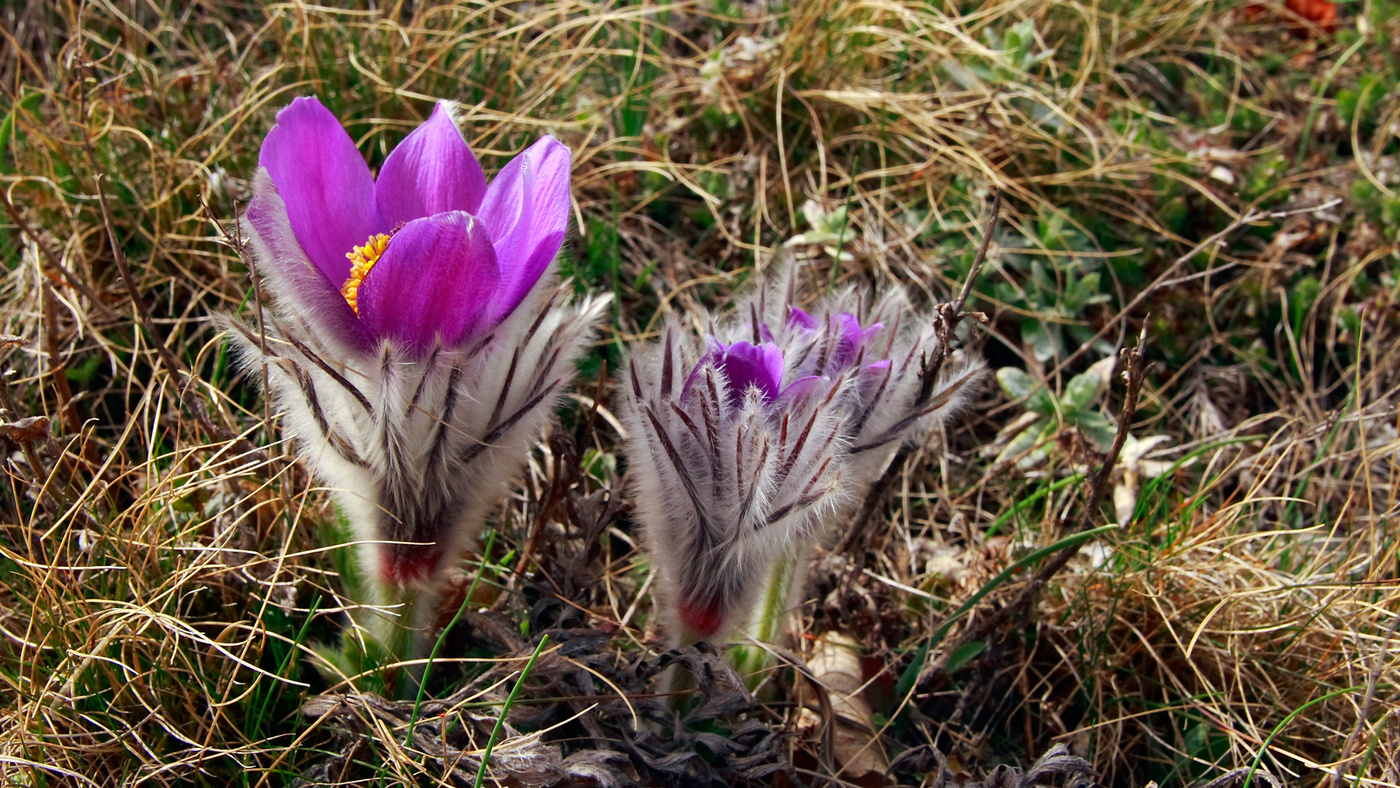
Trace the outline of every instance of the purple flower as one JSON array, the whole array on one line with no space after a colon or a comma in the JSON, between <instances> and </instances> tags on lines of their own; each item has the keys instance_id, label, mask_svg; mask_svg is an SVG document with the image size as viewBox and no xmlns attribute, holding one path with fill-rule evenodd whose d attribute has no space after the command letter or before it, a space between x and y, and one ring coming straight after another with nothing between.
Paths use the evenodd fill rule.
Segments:
<instances>
[{"instance_id":1,"label":"purple flower","mask_svg":"<svg viewBox=\"0 0 1400 788\"><path fill-rule=\"evenodd\" d=\"M730 343L710 339L705 354L689 353L678 328L669 325L660 346L639 348L629 359L628 399L625 406L635 502L659 573L676 641L721 640L744 620L775 556L804 538L824 513L836 506L840 479L837 459L841 446L843 383L819 376L801 376L782 387L788 364L776 343L741 340Z\"/></svg>"},{"instance_id":2,"label":"purple flower","mask_svg":"<svg viewBox=\"0 0 1400 788\"><path fill-rule=\"evenodd\" d=\"M606 300L573 305L551 269L568 225L570 154L559 142L546 136L511 161L490 183L442 104L389 154L376 179L339 121L314 98L299 98L281 112L264 142L244 225L248 247L275 306L260 332L226 319L246 365L266 364L270 393L284 415L283 423L355 532L367 573L383 587L432 589L480 529L545 429Z\"/></svg>"},{"instance_id":3,"label":"purple flower","mask_svg":"<svg viewBox=\"0 0 1400 788\"><path fill-rule=\"evenodd\" d=\"M783 356L777 346L771 343L752 344L744 340L730 345L716 342L712 355L714 364L728 381L731 404L739 405L750 388L756 388L765 402L774 400L779 394L784 370Z\"/></svg>"},{"instance_id":4,"label":"purple flower","mask_svg":"<svg viewBox=\"0 0 1400 788\"><path fill-rule=\"evenodd\" d=\"M792 268L785 265L728 315L708 321L715 327L698 362L686 354L677 325L667 326L661 347L639 348L629 359L628 437L632 493L677 641L724 640L752 612L760 587L769 583L751 635L768 638L801 588L807 560L825 528L862 497L903 443L920 439L963 407L984 367L980 360L953 357L933 380L926 363L940 341L930 315L918 315L897 287L873 304L855 290L824 298L810 312L793 304Z\"/></svg>"},{"instance_id":5,"label":"purple flower","mask_svg":"<svg viewBox=\"0 0 1400 788\"><path fill-rule=\"evenodd\" d=\"M467 343L494 327L515 310L546 269L562 244L569 216L570 151L554 139L546 136L511 161L490 184L443 103L387 156L377 179L340 123L315 97L298 98L281 111L263 143L247 218L257 235L275 247L272 260L291 292L279 294L319 328L353 350L369 352L388 339L418 358L426 357L438 342L449 348Z\"/></svg>"},{"instance_id":6,"label":"purple flower","mask_svg":"<svg viewBox=\"0 0 1400 788\"><path fill-rule=\"evenodd\" d=\"M853 379L845 403L848 415L845 422L843 468L848 501L859 500L866 487L878 477L901 444L921 440L967 405L979 379L985 374L985 363L956 352L941 370L937 380L925 380L926 363L940 345L931 314L916 312L900 287L887 288L877 300L853 290L821 299L811 312L789 303L793 291L787 284L791 271L786 269L765 284L735 312L748 318L727 326L732 335L764 337L775 344L787 362L789 377L816 376Z\"/></svg>"},{"instance_id":7,"label":"purple flower","mask_svg":"<svg viewBox=\"0 0 1400 788\"><path fill-rule=\"evenodd\" d=\"M782 351L770 341L755 345L745 340L726 345L710 336L709 341L711 350L693 369L681 391L682 399L686 398L704 369L712 365L724 380L728 403L735 412L740 409L750 389L756 389L763 404L787 400L807 393L820 385L821 376L806 376L795 381L786 388L781 387L785 366Z\"/></svg>"}]
</instances>

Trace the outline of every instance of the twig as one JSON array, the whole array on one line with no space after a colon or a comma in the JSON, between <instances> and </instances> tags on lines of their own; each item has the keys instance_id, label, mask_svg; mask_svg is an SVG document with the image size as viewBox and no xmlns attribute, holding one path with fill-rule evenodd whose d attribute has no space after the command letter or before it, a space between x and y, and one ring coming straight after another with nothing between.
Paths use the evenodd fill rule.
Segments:
<instances>
[{"instance_id":1,"label":"twig","mask_svg":"<svg viewBox=\"0 0 1400 788\"><path fill-rule=\"evenodd\" d=\"M198 379L159 338L148 310L132 274L130 266L117 238L114 224L106 196L101 184L105 174L98 172L99 168L90 140L85 139L84 146L95 174L94 183L109 243L121 277L136 310L139 322L169 374L176 376L179 399L209 436L218 441L232 444L237 451L263 462L267 460L266 454L246 439L237 437L231 430L214 422L203 400L198 393L191 393L194 384Z\"/></svg>"},{"instance_id":2,"label":"twig","mask_svg":"<svg viewBox=\"0 0 1400 788\"><path fill-rule=\"evenodd\" d=\"M944 362L951 353L953 334L958 324L966 317L975 314L962 311L987 256L1002 206L1002 191L994 191L990 215L985 225L983 238L977 254L957 296L950 302L938 306L934 319L939 342L931 360L926 359L921 370L921 390L917 401L920 407L927 402L932 393ZM901 471L911 451L908 446L901 446L882 475L872 487L852 525L832 552L837 555L848 551L864 531L868 523L883 503L886 495ZM985 316L977 314L978 319L985 321Z\"/></svg>"},{"instance_id":3,"label":"twig","mask_svg":"<svg viewBox=\"0 0 1400 788\"><path fill-rule=\"evenodd\" d=\"M11 201L8 192L2 192L0 196L7 213L23 235L33 240L36 246L44 257L47 265L62 276L66 284L72 287L88 299L95 309L111 320L122 320L121 315L103 301L97 293L63 264L60 257L40 234L36 232Z\"/></svg>"},{"instance_id":4,"label":"twig","mask_svg":"<svg viewBox=\"0 0 1400 788\"><path fill-rule=\"evenodd\" d=\"M1154 293L1170 283L1179 268L1202 251L1221 242L1225 237L1250 224L1265 219L1281 219L1296 215L1313 213L1341 203L1339 198L1320 205L1282 211L1253 211L1235 220L1218 232L1206 238L1174 261L1150 284L1141 291L1095 334L1081 344L1079 348L1064 358L1046 377L1052 377L1086 352L1111 331L1123 319Z\"/></svg>"},{"instance_id":5,"label":"twig","mask_svg":"<svg viewBox=\"0 0 1400 788\"><path fill-rule=\"evenodd\" d=\"M246 266L253 284L258 318L258 336L259 350L263 360L261 364L261 392L270 392L269 382L267 340L261 283L261 278L254 260L247 251L247 245L242 235L241 226L235 222L233 235L229 233L221 222L214 217L207 204L201 197L200 204L206 219L215 227L225 243L229 244ZM271 409L268 396L260 397L262 402L264 429L270 441L274 433ZM278 485L284 516L293 511L290 494L286 485ZM245 439L239 439L238 445L240 452L253 449L260 461L269 459L267 454ZM238 206L235 201L234 210L237 216Z\"/></svg>"},{"instance_id":6,"label":"twig","mask_svg":"<svg viewBox=\"0 0 1400 788\"><path fill-rule=\"evenodd\" d=\"M42 310L44 325L45 352L48 357L48 370L58 397L58 410L63 424L70 433L78 433L81 428L81 421L74 407L73 394L66 375L66 362L59 349L56 297L51 282L45 281L42 288Z\"/></svg>"},{"instance_id":7,"label":"twig","mask_svg":"<svg viewBox=\"0 0 1400 788\"><path fill-rule=\"evenodd\" d=\"M77 508L66 485L60 479L51 485L46 482L49 472L45 467L36 448L40 443L47 448L51 443L50 418L43 416L22 418L9 384L9 376L14 371L8 370L0 373L0 437L11 441L20 446L33 475L28 481L36 491L42 494L54 511L54 517L61 517L64 512L73 511L76 516L81 513Z\"/></svg>"},{"instance_id":8,"label":"twig","mask_svg":"<svg viewBox=\"0 0 1400 788\"><path fill-rule=\"evenodd\" d=\"M1123 373L1126 385L1125 400L1117 421L1117 429L1114 441L1097 472L1093 476L1089 494L1081 513L1080 532L1090 529L1105 496L1111 476L1128 436L1135 414L1147 367L1143 355L1146 338L1145 322L1136 347L1119 351L1125 367ZM949 653L972 641L979 640L1001 627L1013 617L1029 609L1040 590L1074 558L1082 544L1076 543L1059 552L1050 560L1038 569L1014 601L990 615L964 633L958 644ZM1072 509L1068 508L1057 523L1057 534L1063 534L1068 527Z\"/></svg>"},{"instance_id":9,"label":"twig","mask_svg":"<svg viewBox=\"0 0 1400 788\"><path fill-rule=\"evenodd\" d=\"M1338 756L1336 769L1330 776L1329 785L1333 788L1341 788L1344 782L1343 765L1349 759L1364 724L1369 717L1371 708L1374 702L1381 674L1384 670L1390 641L1394 636L1400 621L1400 616L1393 616L1385 637L1381 642L1380 651L1375 655L1362 704L1358 712L1355 724ZM1361 783L1358 776L1357 784Z\"/></svg>"},{"instance_id":10,"label":"twig","mask_svg":"<svg viewBox=\"0 0 1400 788\"><path fill-rule=\"evenodd\" d=\"M156 350L163 364L170 374L186 378L190 377L189 371L164 342L160 341L159 334L155 331L152 319L132 274L129 262L125 255L117 238L114 224L106 196L101 184L106 175L98 172L94 177L94 183L108 239L121 277L136 310L138 319L150 342ZM99 169L94 157L90 163L94 170Z\"/></svg>"},{"instance_id":11,"label":"twig","mask_svg":"<svg viewBox=\"0 0 1400 788\"><path fill-rule=\"evenodd\" d=\"M927 362L921 372L921 388L918 402L923 405L931 394L945 361L951 354L952 342L957 325L966 317L974 313L963 312L963 309L987 256L1001 209L1003 195L1000 190L995 190L991 211L984 230L984 236L976 256L958 294L952 302L939 305L934 318L935 330L939 340L939 345L931 362ZM985 322L986 316L978 314L978 320Z\"/></svg>"}]
</instances>

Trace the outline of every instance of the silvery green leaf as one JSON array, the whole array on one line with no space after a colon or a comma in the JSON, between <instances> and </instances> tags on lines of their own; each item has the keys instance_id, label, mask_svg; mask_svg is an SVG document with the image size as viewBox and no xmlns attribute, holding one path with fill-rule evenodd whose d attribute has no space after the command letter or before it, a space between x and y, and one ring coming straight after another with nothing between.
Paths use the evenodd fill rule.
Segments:
<instances>
[{"instance_id":1,"label":"silvery green leaf","mask_svg":"<svg viewBox=\"0 0 1400 788\"><path fill-rule=\"evenodd\" d=\"M1098 376L1090 372L1086 372L1073 377L1066 386L1062 400L1066 410L1075 413L1085 410L1097 399L1099 393Z\"/></svg>"},{"instance_id":2,"label":"silvery green leaf","mask_svg":"<svg viewBox=\"0 0 1400 788\"><path fill-rule=\"evenodd\" d=\"M1077 425L1082 433L1092 440L1100 450L1106 451L1113 445L1116 429L1107 417L1096 411L1085 411L1078 414Z\"/></svg>"},{"instance_id":3,"label":"silvery green leaf","mask_svg":"<svg viewBox=\"0 0 1400 788\"><path fill-rule=\"evenodd\" d=\"M1035 359L1042 363L1048 362L1058 354L1059 344L1050 325L1037 321L1023 322L1022 333L1023 341L1030 345Z\"/></svg>"},{"instance_id":4,"label":"silvery green leaf","mask_svg":"<svg viewBox=\"0 0 1400 788\"><path fill-rule=\"evenodd\" d=\"M996 374L997 381L1008 396L1017 399L1028 397L1037 386L1035 379L1023 370L1013 367L1005 367L998 370Z\"/></svg>"},{"instance_id":5,"label":"silvery green leaf","mask_svg":"<svg viewBox=\"0 0 1400 788\"><path fill-rule=\"evenodd\" d=\"M1046 425L1041 421L1037 421L1017 434L1015 438L1002 449L994 462L994 466L1007 462L1020 457L1035 446Z\"/></svg>"}]
</instances>

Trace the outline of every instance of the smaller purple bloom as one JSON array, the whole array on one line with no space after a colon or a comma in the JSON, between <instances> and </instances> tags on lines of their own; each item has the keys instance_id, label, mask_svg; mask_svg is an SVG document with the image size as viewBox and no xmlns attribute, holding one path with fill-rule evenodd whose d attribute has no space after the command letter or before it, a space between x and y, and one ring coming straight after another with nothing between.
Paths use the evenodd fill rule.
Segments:
<instances>
[{"instance_id":1,"label":"smaller purple bloom","mask_svg":"<svg viewBox=\"0 0 1400 788\"><path fill-rule=\"evenodd\" d=\"M829 347L825 355L818 354L818 358L826 358L826 363L817 372L828 375L836 375L844 372L863 357L869 360L876 350L870 346L872 341L884 328L883 322L875 322L864 328L858 316L849 312L840 312L829 318L829 330L824 338ZM819 318L799 308L790 306L787 322L788 327L808 336L817 333L822 326Z\"/></svg>"},{"instance_id":2,"label":"smaller purple bloom","mask_svg":"<svg viewBox=\"0 0 1400 788\"><path fill-rule=\"evenodd\" d=\"M768 342L754 345L744 340L727 346L716 342L717 350L716 365L724 374L729 384L731 404L740 404L750 388L758 388L765 402L774 400L780 393L784 364L783 354L775 344Z\"/></svg>"},{"instance_id":3,"label":"smaller purple bloom","mask_svg":"<svg viewBox=\"0 0 1400 788\"><path fill-rule=\"evenodd\" d=\"M777 346L771 343L763 343L756 345L743 341L727 345L710 338L711 349L695 366L687 378L682 389L682 399L686 398L708 363L721 372L728 385L728 404L734 408L740 408L750 388L758 388L764 402L770 402L779 395L784 367L783 356Z\"/></svg>"},{"instance_id":4,"label":"smaller purple bloom","mask_svg":"<svg viewBox=\"0 0 1400 788\"><path fill-rule=\"evenodd\" d=\"M703 354L689 352L676 327L667 327L660 346L638 348L628 360L629 397L624 408L634 479L634 498L653 557L661 572L663 591L677 643L704 639L722 641L745 617L775 556L801 540L824 513L837 505L844 385L822 376L799 376L783 387L788 362L775 342L739 340L727 343L709 337Z\"/></svg>"},{"instance_id":5,"label":"smaller purple bloom","mask_svg":"<svg viewBox=\"0 0 1400 788\"><path fill-rule=\"evenodd\" d=\"M750 389L758 389L762 403L766 405L786 403L823 388L824 376L814 375L798 378L786 387L781 386L786 364L783 353L774 342L763 342L756 345L744 340L725 345L712 337L708 340L712 350L693 368L682 390L683 398L687 395L707 364L711 364L723 375L728 386L728 404L735 409L741 408Z\"/></svg>"},{"instance_id":6,"label":"smaller purple bloom","mask_svg":"<svg viewBox=\"0 0 1400 788\"><path fill-rule=\"evenodd\" d=\"M785 379L798 380L811 376L850 383L842 398L848 417L844 425L844 477L848 486L847 501L857 500L865 486L877 477L901 444L922 439L967 404L985 365L966 354L953 354L942 367L937 380L926 380L927 361L939 352L940 341L932 314L915 310L903 289L891 286L878 293L851 289L821 298L806 309L800 308L794 270L789 260L734 310L731 321L719 321L721 341L758 336L777 345L786 361Z\"/></svg>"}]
</instances>

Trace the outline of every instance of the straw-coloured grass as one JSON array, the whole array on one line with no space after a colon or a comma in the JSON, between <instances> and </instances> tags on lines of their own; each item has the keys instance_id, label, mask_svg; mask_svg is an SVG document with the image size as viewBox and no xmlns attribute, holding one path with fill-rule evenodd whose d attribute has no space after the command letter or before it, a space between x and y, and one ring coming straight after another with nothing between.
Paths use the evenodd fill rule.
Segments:
<instances>
[{"instance_id":1,"label":"straw-coloured grass","mask_svg":"<svg viewBox=\"0 0 1400 788\"><path fill-rule=\"evenodd\" d=\"M33 0L1 10L0 215L5 382L0 390L7 458L0 502L0 774L13 785L472 783L501 707L545 632L551 637L524 679L485 773L508 783L810 783L845 780L823 734L798 731L797 672L784 668L754 703L720 672L678 728L654 678L672 661L719 671L708 653L665 654L652 620L649 569L623 502L627 459L606 399L626 343L651 337L667 311L720 306L816 215L849 214L836 243L798 245L804 287L896 282L945 300L967 276L996 190L1006 205L971 303L988 321L964 327L964 346L1062 392L1071 377L1145 332L1149 370L1131 432L1172 436L1155 457L1181 463L1138 484L1134 518L1094 540L1034 594L1023 571L993 589L931 649L922 648L956 608L1029 552L1112 520L1113 506L1075 515L1103 451L1071 426L1047 433L1041 463L997 458L996 436L1027 404L991 390L956 431L907 453L867 525L813 571L791 658L827 629L858 635L869 660L868 697L893 784L938 784L937 757L959 783L1067 745L1108 785L1189 784L1246 768L1237 780L1400 785L1395 718L1397 589L1396 269L1395 18L1390 0L1347 5L1340 34L1290 33L1281 8L1255 15L1200 1L1092 4L1009 0L959 6L905 2L604 4L586 2L397 4L349 12L319 6L96 2L58 6ZM472 603L446 638L428 702L415 716L327 682L311 668L313 646L333 640L345 618L334 556L320 537L335 517L208 319L218 312L256 321L263 298L239 253L237 222L263 135L291 97L319 94L374 164L442 98L459 102L461 127L489 173L544 132L574 151L574 231L565 265L580 286L616 293L613 317L553 437L533 453L530 474L494 516L495 546L463 567L460 596L480 572ZM1095 408L1122 408L1120 380Z\"/></svg>"}]
</instances>

